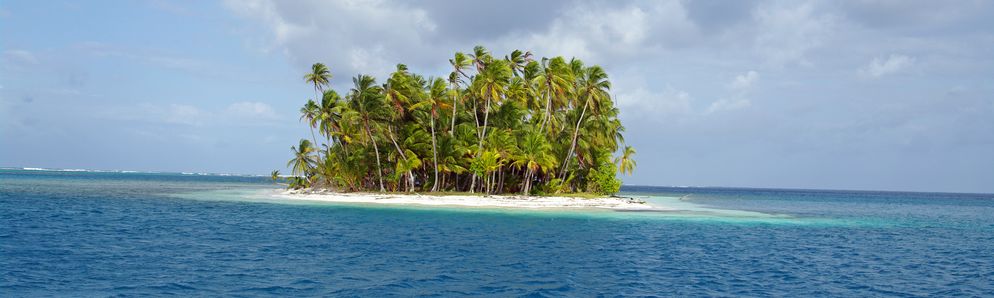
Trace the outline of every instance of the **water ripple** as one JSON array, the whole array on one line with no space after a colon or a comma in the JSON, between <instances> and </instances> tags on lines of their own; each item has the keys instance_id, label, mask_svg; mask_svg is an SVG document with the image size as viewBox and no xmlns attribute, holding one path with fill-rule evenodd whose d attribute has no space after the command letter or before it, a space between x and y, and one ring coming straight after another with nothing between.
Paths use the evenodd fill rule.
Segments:
<instances>
[{"instance_id":1,"label":"water ripple","mask_svg":"<svg viewBox=\"0 0 994 298\"><path fill-rule=\"evenodd\" d=\"M193 296L467 296L471 295L544 297L583 296L994 296L994 203L973 198L920 198L912 196L851 199L848 195L772 193L736 193L734 197L699 198L698 203L724 208L740 207L757 212L790 214L869 224L754 222L686 218L655 220L637 214L618 216L543 213L539 214L313 205L287 205L211 200L184 200L158 194L248 187L243 180L195 182L189 178L68 179L61 172L57 178L9 178L0 173L0 291L7 296Z\"/></svg>"}]
</instances>

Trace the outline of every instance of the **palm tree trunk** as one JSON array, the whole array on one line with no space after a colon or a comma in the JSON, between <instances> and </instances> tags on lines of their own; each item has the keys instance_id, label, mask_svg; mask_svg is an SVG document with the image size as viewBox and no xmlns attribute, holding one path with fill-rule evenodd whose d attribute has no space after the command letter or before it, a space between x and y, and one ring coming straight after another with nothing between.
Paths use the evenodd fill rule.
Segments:
<instances>
[{"instance_id":1,"label":"palm tree trunk","mask_svg":"<svg viewBox=\"0 0 994 298\"><path fill-rule=\"evenodd\" d=\"M484 110L485 116L482 129L482 133L479 140L479 145L478 150L482 151L482 145L483 141L486 136L487 127L488 123L490 102L490 97L488 96ZM477 153L480 154L480 152Z\"/></svg>"},{"instance_id":2,"label":"palm tree trunk","mask_svg":"<svg viewBox=\"0 0 994 298\"><path fill-rule=\"evenodd\" d=\"M524 177L523 186L523 195L528 195L529 193L531 178L532 173L532 169L526 167L526 169Z\"/></svg>"},{"instance_id":3,"label":"palm tree trunk","mask_svg":"<svg viewBox=\"0 0 994 298\"><path fill-rule=\"evenodd\" d=\"M546 98L547 96L546 114L544 118L543 119L543 123L540 129L539 133L543 132L546 125L549 121L549 117L551 116L552 92L551 85L547 83L547 90L548 90Z\"/></svg>"},{"instance_id":4,"label":"palm tree trunk","mask_svg":"<svg viewBox=\"0 0 994 298\"><path fill-rule=\"evenodd\" d=\"M310 131L312 135L312 139L314 146L319 147L319 145L316 141L316 138L314 132L314 127L309 125Z\"/></svg>"},{"instance_id":5,"label":"palm tree trunk","mask_svg":"<svg viewBox=\"0 0 994 298\"><path fill-rule=\"evenodd\" d=\"M482 145L483 141L486 136L489 114L490 100L491 100L490 96L487 96L487 100L484 109L484 120L483 124L482 129L478 143L478 147L477 158L482 154ZM489 195L489 185L486 185L487 191Z\"/></svg>"},{"instance_id":6,"label":"palm tree trunk","mask_svg":"<svg viewBox=\"0 0 994 298\"><path fill-rule=\"evenodd\" d=\"M492 174L491 183L491 193L496 193L497 191L496 187L497 187L498 178L499 170L498 171L494 171Z\"/></svg>"},{"instance_id":7,"label":"palm tree trunk","mask_svg":"<svg viewBox=\"0 0 994 298\"><path fill-rule=\"evenodd\" d=\"M487 191L488 195L493 193L493 188L495 181L495 176L496 172L494 171L495 172L491 172L488 174L488 178Z\"/></svg>"},{"instance_id":8,"label":"palm tree trunk","mask_svg":"<svg viewBox=\"0 0 994 298\"><path fill-rule=\"evenodd\" d=\"M434 179L433 183L432 192L437 192L440 183L439 178L437 158L436 136L435 129L435 119L433 115L431 117L432 147L434 170Z\"/></svg>"},{"instance_id":9,"label":"palm tree trunk","mask_svg":"<svg viewBox=\"0 0 994 298\"><path fill-rule=\"evenodd\" d=\"M447 176L447 175L443 173L440 178L441 180L437 182L440 186L441 184L443 188L444 186L445 180ZM434 190L437 191L438 191L438 189Z\"/></svg>"},{"instance_id":10,"label":"palm tree trunk","mask_svg":"<svg viewBox=\"0 0 994 298\"><path fill-rule=\"evenodd\" d=\"M319 144L316 141L315 135L314 132L314 126L309 123L310 129L310 131L312 135L312 141L314 142L314 146L320 148ZM319 89L317 82L313 85L315 86L315 91L316 95L315 100L320 100ZM320 158L320 154L318 154L319 159Z\"/></svg>"},{"instance_id":11,"label":"palm tree trunk","mask_svg":"<svg viewBox=\"0 0 994 298\"><path fill-rule=\"evenodd\" d=\"M473 113L476 126L478 131L480 130L480 126L478 116L478 112L477 114L478 107L475 103L475 99L474 102ZM475 188L477 177L476 173L471 174L471 183L469 189L470 194L475 192ZM482 136L480 139L481 144L480 149L482 149ZM479 156L480 152L477 152L477 156ZM478 132L478 136L480 135Z\"/></svg>"},{"instance_id":12,"label":"palm tree trunk","mask_svg":"<svg viewBox=\"0 0 994 298\"><path fill-rule=\"evenodd\" d=\"M499 173L499 183L497 188L498 190L498 192L502 192L504 187L504 184L505 174L503 169L501 169Z\"/></svg>"},{"instance_id":13,"label":"palm tree trunk","mask_svg":"<svg viewBox=\"0 0 994 298\"><path fill-rule=\"evenodd\" d=\"M454 136L454 131L456 123L457 110L458 100L458 91L456 91L456 95L452 97L453 103L453 107L451 123L450 130L450 137ZM458 90L458 85L454 84L453 88L455 88L452 90Z\"/></svg>"},{"instance_id":14,"label":"palm tree trunk","mask_svg":"<svg viewBox=\"0 0 994 298\"><path fill-rule=\"evenodd\" d=\"M573 135L571 144L569 152L566 158L560 175L561 179L565 179L565 174L569 164L569 161L573 154L575 150L578 134L578 130L581 122L585 114L586 109L589 106L585 103L580 116L577 121Z\"/></svg>"},{"instance_id":15,"label":"palm tree trunk","mask_svg":"<svg viewBox=\"0 0 994 298\"><path fill-rule=\"evenodd\" d=\"M380 160L380 156L376 142L372 135L368 124L368 120L364 122L366 130L371 142L373 143L374 149L376 155L377 167L377 174L379 182L379 186L380 192L386 192L383 184L382 173L382 168Z\"/></svg>"},{"instance_id":16,"label":"palm tree trunk","mask_svg":"<svg viewBox=\"0 0 994 298\"><path fill-rule=\"evenodd\" d=\"M392 130L388 128L388 135L395 146L396 149L402 158L404 159L405 163L408 162L406 155L401 148L400 148L393 135ZM410 169L407 171L408 181L408 185L407 190L408 192L413 191L414 185L414 181L413 174Z\"/></svg>"}]
</instances>

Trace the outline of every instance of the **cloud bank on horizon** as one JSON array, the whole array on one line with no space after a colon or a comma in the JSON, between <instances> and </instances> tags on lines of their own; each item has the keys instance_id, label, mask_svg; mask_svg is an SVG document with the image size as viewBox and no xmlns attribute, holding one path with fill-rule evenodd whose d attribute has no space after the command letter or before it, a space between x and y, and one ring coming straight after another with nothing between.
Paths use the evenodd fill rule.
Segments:
<instances>
[{"instance_id":1,"label":"cloud bank on horizon","mask_svg":"<svg viewBox=\"0 0 994 298\"><path fill-rule=\"evenodd\" d=\"M361 72L382 77L401 62L420 73L447 74L449 56L480 44L501 55L515 49L530 50L538 56L574 56L607 69L627 127L626 140L638 149L636 174L625 178L626 184L819 188L994 192L994 99L994 3L986 1L534 1L455 3L448 1L318 1L235 0L216 2L3 2L0 9L0 151L0 165L81 168L265 173L286 163L289 144L308 133L295 112L312 93L301 77L312 62L324 62L332 69L334 88L344 91L351 76Z\"/></svg>"}]
</instances>

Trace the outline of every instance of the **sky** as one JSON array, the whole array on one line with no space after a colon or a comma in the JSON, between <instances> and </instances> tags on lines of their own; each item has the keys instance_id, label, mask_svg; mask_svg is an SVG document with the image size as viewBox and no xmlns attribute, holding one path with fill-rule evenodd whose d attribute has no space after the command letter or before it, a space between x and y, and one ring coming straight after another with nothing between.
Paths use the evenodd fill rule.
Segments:
<instances>
[{"instance_id":1,"label":"sky","mask_svg":"<svg viewBox=\"0 0 994 298\"><path fill-rule=\"evenodd\" d=\"M284 168L292 144L310 134L296 112L314 92L301 78L313 62L325 62L333 72L332 86L343 94L352 77L360 72L383 78L399 62L424 75L446 76L452 54L482 44L500 57L515 49L531 51L537 57L562 55L605 67L613 84L611 92L620 108L627 144L637 149L635 174L621 178L630 185L755 187L968 192L994 193L994 1L714 1L331 1L230 0L226 1L15 1L0 1L0 166L258 174Z\"/></svg>"}]
</instances>

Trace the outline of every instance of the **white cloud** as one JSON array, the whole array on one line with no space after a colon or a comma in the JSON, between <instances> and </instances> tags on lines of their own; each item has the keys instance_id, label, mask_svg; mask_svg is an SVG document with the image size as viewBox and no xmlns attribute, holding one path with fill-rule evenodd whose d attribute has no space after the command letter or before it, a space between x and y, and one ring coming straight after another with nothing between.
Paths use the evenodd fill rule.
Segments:
<instances>
[{"instance_id":1,"label":"white cloud","mask_svg":"<svg viewBox=\"0 0 994 298\"><path fill-rule=\"evenodd\" d=\"M476 45L482 45L500 55L514 49L530 50L538 56L554 56L577 57L589 62L604 64L612 60L634 58L674 44L685 44L699 33L682 0L624 3L583 3L563 4L561 9L549 9L548 13L534 14L534 18L549 19L540 27L531 27L524 30L514 28L512 24L495 28L476 28L481 24L447 24L448 19L432 19L454 14L479 14L472 5L433 5L429 3L380 1L283 1L263 0L225 1L227 7L235 13L258 23L268 34L264 41L252 40L268 51L275 50L286 54L299 68L318 61L328 64L334 73L368 73L378 76L385 75L397 63L404 63L414 68L447 69L446 60L453 51L467 51ZM467 39L462 32L470 29L449 27L460 26L497 32ZM517 22L508 18L506 22Z\"/></svg>"},{"instance_id":2,"label":"white cloud","mask_svg":"<svg viewBox=\"0 0 994 298\"><path fill-rule=\"evenodd\" d=\"M168 104L143 103L138 105L110 107L102 109L97 115L105 119L179 125L198 126L234 125L241 126L273 125L280 122L281 118L274 108L266 103L249 101L233 102L221 109L205 109L192 105L172 103Z\"/></svg>"},{"instance_id":3,"label":"white cloud","mask_svg":"<svg viewBox=\"0 0 994 298\"><path fill-rule=\"evenodd\" d=\"M3 56L5 60L11 63L23 64L34 65L39 63L38 59L32 52L25 50L8 50L3 52Z\"/></svg>"},{"instance_id":4,"label":"white cloud","mask_svg":"<svg viewBox=\"0 0 994 298\"><path fill-rule=\"evenodd\" d=\"M642 8L632 6L615 9L607 9L595 7L588 5L579 5L568 10L554 20L552 25L547 31L534 33L521 37L512 37L506 43L511 44L517 47L523 46L531 48L540 53L553 53L567 57L581 57L585 59L595 59L602 50L626 50L644 41L647 33L649 16Z\"/></svg>"},{"instance_id":5,"label":"white cloud","mask_svg":"<svg viewBox=\"0 0 994 298\"><path fill-rule=\"evenodd\" d=\"M692 98L688 92L682 91L669 86L660 92L655 92L644 87L638 87L621 92L616 96L619 107L623 113L632 113L652 119L661 119L668 116L679 115L689 115L692 111L691 104Z\"/></svg>"},{"instance_id":6,"label":"white cloud","mask_svg":"<svg viewBox=\"0 0 994 298\"><path fill-rule=\"evenodd\" d=\"M827 37L833 33L838 22L836 17L827 13L817 13L813 4L809 2L794 6L779 6L775 5L757 8L752 14L758 31L755 33L754 46L758 54L766 58L768 63L774 66L779 67L791 64L806 65L811 65L806 56L807 52L822 45ZM794 5L796 2L786 2Z\"/></svg>"},{"instance_id":7,"label":"white cloud","mask_svg":"<svg viewBox=\"0 0 994 298\"><path fill-rule=\"evenodd\" d=\"M371 49L357 48L351 49L349 55L349 65L360 73L384 74L389 73L395 69L394 65L382 58L385 53L383 46L377 46Z\"/></svg>"},{"instance_id":8,"label":"white cloud","mask_svg":"<svg viewBox=\"0 0 994 298\"><path fill-rule=\"evenodd\" d=\"M892 54L883 61L879 58L875 58L867 65L860 69L859 73L865 77L874 78L879 78L883 76L900 72L915 64L915 58L903 55Z\"/></svg>"},{"instance_id":9,"label":"white cloud","mask_svg":"<svg viewBox=\"0 0 994 298\"><path fill-rule=\"evenodd\" d=\"M229 105L225 110L225 114L238 119L245 120L275 120L279 118L278 114L275 111L270 105L260 102L237 102Z\"/></svg>"},{"instance_id":10,"label":"white cloud","mask_svg":"<svg viewBox=\"0 0 994 298\"><path fill-rule=\"evenodd\" d=\"M433 54L435 45L429 39L437 27L424 10L403 2L397 3L382 1L287 1L257 0L241 1L227 0L224 5L239 15L260 22L263 29L268 31L269 36L262 41L265 50L278 50L300 66L305 66L318 61L326 62L334 72L355 73L369 73L371 69L359 69L366 62L356 63L356 57L375 57L396 63L406 56L409 63L424 60ZM390 52L376 51L383 48L390 49Z\"/></svg>"},{"instance_id":11,"label":"white cloud","mask_svg":"<svg viewBox=\"0 0 994 298\"><path fill-rule=\"evenodd\" d=\"M705 110L704 114L710 114L721 111L729 111L741 109L751 106L751 101L747 99L741 98L737 98L735 99L722 99L714 102Z\"/></svg>"},{"instance_id":12,"label":"white cloud","mask_svg":"<svg viewBox=\"0 0 994 298\"><path fill-rule=\"evenodd\" d=\"M189 125L201 125L207 115L196 107L188 105L176 104L171 104L159 111L154 111L155 113L159 113L162 120L167 123Z\"/></svg>"},{"instance_id":13,"label":"white cloud","mask_svg":"<svg viewBox=\"0 0 994 298\"><path fill-rule=\"evenodd\" d=\"M100 57L116 58L128 60L129 63L136 62L158 67L183 71L195 74L225 76L231 76L229 72L236 72L236 70L230 70L229 67L222 67L207 61L189 58L176 55L163 53L140 48L110 44L99 42L88 41L75 44L71 47L74 51Z\"/></svg>"},{"instance_id":14,"label":"white cloud","mask_svg":"<svg viewBox=\"0 0 994 298\"><path fill-rule=\"evenodd\" d=\"M955 85L957 86L950 87L946 92L946 96L949 97L958 97L964 95L968 90L965 86L961 85ZM994 102L991 103L994 104Z\"/></svg>"},{"instance_id":15,"label":"white cloud","mask_svg":"<svg viewBox=\"0 0 994 298\"><path fill-rule=\"evenodd\" d=\"M152 123L175 124L181 125L200 126L210 119L209 114L194 106L182 104L167 104L167 105L148 103L143 103L138 105L126 106L119 106L107 107L100 110L95 115L101 118L114 120L127 121L136 121Z\"/></svg>"},{"instance_id":16,"label":"white cloud","mask_svg":"<svg viewBox=\"0 0 994 298\"><path fill-rule=\"evenodd\" d=\"M697 27L688 17L687 10L680 1L660 1L647 3L633 3L619 7L613 7L600 3L587 3L579 4L565 10L555 18L548 29L522 33L512 33L507 35L499 42L505 48L526 48L545 55L561 55L567 57L578 57L584 60L602 62L623 57L631 57L673 44L683 43L685 39L697 33Z\"/></svg>"},{"instance_id":17,"label":"white cloud","mask_svg":"<svg viewBox=\"0 0 994 298\"><path fill-rule=\"evenodd\" d=\"M723 98L713 102L703 111L704 115L712 114L721 111L729 111L742 109L752 106L751 100L747 97L749 92L753 89L760 79L760 75L757 71L750 70L745 73L735 76L728 85L733 93L727 98Z\"/></svg>"},{"instance_id":18,"label":"white cloud","mask_svg":"<svg viewBox=\"0 0 994 298\"><path fill-rule=\"evenodd\" d=\"M759 79L759 73L755 71L751 70L743 74L736 76L730 84L730 87L735 90L747 90L751 88Z\"/></svg>"}]
</instances>

